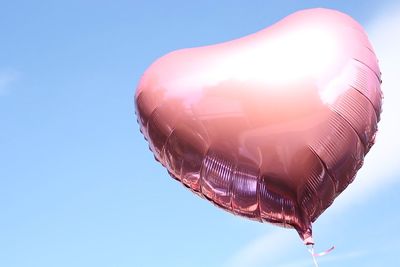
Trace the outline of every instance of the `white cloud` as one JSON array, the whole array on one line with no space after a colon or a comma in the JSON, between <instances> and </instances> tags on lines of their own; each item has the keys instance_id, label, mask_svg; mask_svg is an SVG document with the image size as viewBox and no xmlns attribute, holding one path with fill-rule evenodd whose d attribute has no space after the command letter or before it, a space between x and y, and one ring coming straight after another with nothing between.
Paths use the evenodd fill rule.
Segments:
<instances>
[{"instance_id":1,"label":"white cloud","mask_svg":"<svg viewBox=\"0 0 400 267\"><path fill-rule=\"evenodd\" d=\"M0 95L5 94L8 90L10 86L10 84L17 80L19 75L18 74L16 71L0 71Z\"/></svg>"},{"instance_id":2,"label":"white cloud","mask_svg":"<svg viewBox=\"0 0 400 267\"><path fill-rule=\"evenodd\" d=\"M335 202L331 208L341 212L355 204L361 204L369 197L390 185L400 181L399 177L400 169L400 56L400 6L390 8L379 14L370 22L366 29L372 44L379 59L383 82L382 87L385 96L379 129L375 144L365 159L364 165L358 174L355 181ZM295 233L278 229L273 232L248 243L228 262L228 267L268 266L289 267L312 266L311 260L301 258L294 262L289 262L284 259L292 251L299 247L298 237ZM340 261L365 255L362 251L332 255L318 259L321 262Z\"/></svg>"},{"instance_id":3,"label":"white cloud","mask_svg":"<svg viewBox=\"0 0 400 267\"><path fill-rule=\"evenodd\" d=\"M347 261L347 260L361 257L367 254L367 252L365 251L353 251L355 252L350 252L339 254L335 254L328 256L330 257L325 257L317 258L318 263L334 262ZM301 260L295 261L288 263L284 263L280 265L276 265L275 267L308 267L312 266L312 265L311 255L309 260Z\"/></svg>"},{"instance_id":4,"label":"white cloud","mask_svg":"<svg viewBox=\"0 0 400 267\"><path fill-rule=\"evenodd\" d=\"M229 267L246 267L250 266L254 267L259 266L266 266L271 265L275 266L287 256L287 251L292 250L301 243L296 233L289 229L283 229L279 228L258 238L248 243L235 254L232 259L230 259L226 266Z\"/></svg>"},{"instance_id":5,"label":"white cloud","mask_svg":"<svg viewBox=\"0 0 400 267\"><path fill-rule=\"evenodd\" d=\"M227 262L226 267L259 267L264 266L287 267L308 267L313 265L313 261L311 256L303 245L295 231L291 229L276 228L275 230L260 237L250 242L243 247ZM326 257L317 258L318 263L335 262L345 261L351 259L361 257L368 253L365 251L353 251L339 254L335 253ZM293 260L294 257L297 260Z\"/></svg>"},{"instance_id":6,"label":"white cloud","mask_svg":"<svg viewBox=\"0 0 400 267\"><path fill-rule=\"evenodd\" d=\"M370 196L377 193L382 189L399 181L400 165L400 160L399 156L400 150L400 25L400 6L388 9L384 12L377 16L370 22L366 29L379 61L380 68L382 73L382 88L384 95L383 111L381 115L381 120L378 126L378 131L375 144L367 155L363 166L359 172L354 182L342 194L336 201L332 208L339 210L354 204L361 204Z\"/></svg>"}]
</instances>

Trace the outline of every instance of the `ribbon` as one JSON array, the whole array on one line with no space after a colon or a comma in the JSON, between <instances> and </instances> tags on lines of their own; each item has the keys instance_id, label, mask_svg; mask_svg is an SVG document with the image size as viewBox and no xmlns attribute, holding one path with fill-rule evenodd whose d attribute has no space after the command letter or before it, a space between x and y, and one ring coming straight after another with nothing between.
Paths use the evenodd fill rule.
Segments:
<instances>
[{"instance_id":1,"label":"ribbon","mask_svg":"<svg viewBox=\"0 0 400 267\"><path fill-rule=\"evenodd\" d=\"M308 248L308 250L310 253L313 259L313 260L315 267L318 267L318 264L316 260L316 257L319 257L324 256L330 253L335 247L336 246L333 246L330 248L324 251L319 253L315 253L314 251L314 247L312 244L311 248Z\"/></svg>"}]
</instances>

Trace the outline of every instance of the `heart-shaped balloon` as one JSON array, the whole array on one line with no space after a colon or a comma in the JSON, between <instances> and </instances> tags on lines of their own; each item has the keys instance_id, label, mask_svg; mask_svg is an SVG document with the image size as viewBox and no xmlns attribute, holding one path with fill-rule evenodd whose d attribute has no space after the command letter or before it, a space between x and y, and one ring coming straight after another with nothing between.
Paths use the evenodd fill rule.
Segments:
<instances>
[{"instance_id":1,"label":"heart-shaped balloon","mask_svg":"<svg viewBox=\"0 0 400 267\"><path fill-rule=\"evenodd\" d=\"M166 167L170 175L197 194L211 201L221 208L238 215L257 220L295 228L306 244L313 244L311 224L353 180L357 171L362 165L364 157L373 144L381 109L382 95L380 87L380 72L375 54L362 27L350 17L337 11L324 9L309 9L292 14L272 26L254 34L222 44L180 50L170 53L159 59L144 73L135 96L136 110L141 130L157 160Z\"/></svg>"}]
</instances>

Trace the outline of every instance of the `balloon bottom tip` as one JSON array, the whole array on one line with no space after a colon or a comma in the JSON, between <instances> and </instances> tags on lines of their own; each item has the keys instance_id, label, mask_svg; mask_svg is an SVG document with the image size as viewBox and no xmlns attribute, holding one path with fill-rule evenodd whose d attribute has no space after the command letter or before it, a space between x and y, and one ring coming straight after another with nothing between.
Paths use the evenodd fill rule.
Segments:
<instances>
[{"instance_id":1,"label":"balloon bottom tip","mask_svg":"<svg viewBox=\"0 0 400 267\"><path fill-rule=\"evenodd\" d=\"M314 245L314 241L312 237L313 236L308 236L310 237L305 238L303 241L306 246L310 245Z\"/></svg>"}]
</instances>

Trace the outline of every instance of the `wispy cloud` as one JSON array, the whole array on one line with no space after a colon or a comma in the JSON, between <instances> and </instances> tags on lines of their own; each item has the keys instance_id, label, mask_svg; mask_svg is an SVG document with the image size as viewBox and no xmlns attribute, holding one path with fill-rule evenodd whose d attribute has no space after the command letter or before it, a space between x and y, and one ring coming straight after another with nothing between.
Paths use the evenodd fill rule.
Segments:
<instances>
[{"instance_id":1,"label":"wispy cloud","mask_svg":"<svg viewBox=\"0 0 400 267\"><path fill-rule=\"evenodd\" d=\"M295 233L289 229L278 228L273 231L253 240L244 246L227 262L226 267L259 267L263 266L288 267L308 267L313 265L311 255L306 252L306 248L303 246L296 233ZM317 259L319 263L348 261L346 260L362 257L368 253L367 251L363 251L352 251L339 254L335 253L326 257L322 257ZM293 254L293 258L289 256Z\"/></svg>"},{"instance_id":2,"label":"wispy cloud","mask_svg":"<svg viewBox=\"0 0 400 267\"><path fill-rule=\"evenodd\" d=\"M382 189L398 181L400 169L399 153L400 151L400 125L399 121L400 113L400 92L399 88L400 80L400 72L399 68L400 58L400 26L400 5L386 10L375 17L366 28L371 42L379 59L379 63L382 74L382 89L384 93L383 113L382 113L375 144L367 155L365 159L364 165L358 173L355 181L350 186L337 200L333 207L336 210L341 210L354 204L361 204L370 196L377 193Z\"/></svg>"},{"instance_id":3,"label":"wispy cloud","mask_svg":"<svg viewBox=\"0 0 400 267\"><path fill-rule=\"evenodd\" d=\"M226 265L226 267L246 267L250 266L254 267L259 266L266 266L269 264L276 266L279 261L284 259L287 255L287 251L293 249L296 245L301 244L296 234L287 229L277 229L260 237L250 242L243 247L230 259Z\"/></svg>"},{"instance_id":4,"label":"wispy cloud","mask_svg":"<svg viewBox=\"0 0 400 267\"><path fill-rule=\"evenodd\" d=\"M382 87L385 97L376 143L367 156L363 167L359 172L355 181L335 202L331 208L341 212L355 204L362 204L367 198L388 186L396 182L400 168L399 154L400 150L400 123L398 123L400 115L400 92L399 88L400 80L400 72L399 68L400 56L399 48L400 42L400 6L388 9L375 17L367 27L369 38L379 59L383 82ZM273 232L252 241L244 246L241 250L236 253L228 263L227 267L269 266L286 267L301 267L311 266L310 261L305 258L300 258L296 261L289 261L284 257L300 248L297 235L281 229L277 229ZM343 254L336 254L321 258L319 262L338 262L354 258L361 257L368 252L362 251L357 251Z\"/></svg>"},{"instance_id":5,"label":"wispy cloud","mask_svg":"<svg viewBox=\"0 0 400 267\"><path fill-rule=\"evenodd\" d=\"M347 261L350 259L358 258L362 257L368 253L365 251L352 251L354 252L349 252L338 254L331 255L327 257L318 258L318 263L337 262L338 263L342 261ZM293 261L288 263L284 263L280 265L276 265L276 267L308 267L312 266L312 262L311 259L307 260L302 259L304 260Z\"/></svg>"},{"instance_id":6,"label":"wispy cloud","mask_svg":"<svg viewBox=\"0 0 400 267\"><path fill-rule=\"evenodd\" d=\"M0 69L0 95L2 95L6 93L9 89L11 84L17 80L19 76L18 72L9 70L7 71L1 71Z\"/></svg>"}]
</instances>

